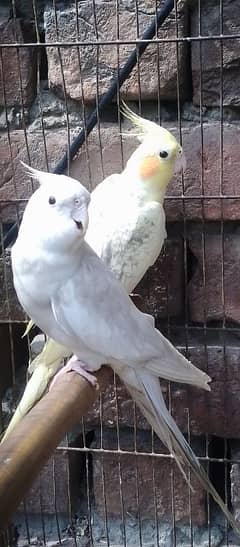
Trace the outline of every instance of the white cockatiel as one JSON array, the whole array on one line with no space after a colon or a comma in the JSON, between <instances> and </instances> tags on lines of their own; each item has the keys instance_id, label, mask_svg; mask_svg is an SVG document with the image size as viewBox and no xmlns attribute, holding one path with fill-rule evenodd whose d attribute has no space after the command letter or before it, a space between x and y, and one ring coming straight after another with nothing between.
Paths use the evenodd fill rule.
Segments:
<instances>
[{"instance_id":1,"label":"white cockatiel","mask_svg":"<svg viewBox=\"0 0 240 547\"><path fill-rule=\"evenodd\" d=\"M232 526L237 529L233 517L210 482L206 474L166 408L160 387L159 377L171 380L197 385L207 389L210 378L184 358L159 331L154 328L154 321L152 317L142 313L135 307L125 290L113 274L84 240L88 222L87 210L91 195L80 183L68 177L32 171L41 185L29 200L24 213L17 240L12 249L12 264L15 289L22 306L35 323L49 336L68 347L70 352L74 352L70 368L93 380L91 373L99 369L103 363L108 363L126 384L141 409L157 434L175 457L178 464L186 477L184 470L189 463L202 485L210 492L221 507Z\"/></svg>"},{"instance_id":2,"label":"white cockatiel","mask_svg":"<svg viewBox=\"0 0 240 547\"><path fill-rule=\"evenodd\" d=\"M150 266L154 263L160 253L166 236L165 219L163 203L167 186L175 172L180 172L185 166L185 158L181 147L171 132L155 123L138 116L124 104L123 114L131 120L141 144L130 157L125 168L121 174L113 174L100 183L91 195L91 201L89 209L89 224L86 236L86 240L94 250L115 274L129 294L132 292ZM42 352L33 361L29 367L29 373L31 377L26 387L22 398L16 410L4 435L4 440L20 420L42 396L56 372L62 367L64 358L70 357L68 349L49 338L46 343Z\"/></svg>"}]
</instances>

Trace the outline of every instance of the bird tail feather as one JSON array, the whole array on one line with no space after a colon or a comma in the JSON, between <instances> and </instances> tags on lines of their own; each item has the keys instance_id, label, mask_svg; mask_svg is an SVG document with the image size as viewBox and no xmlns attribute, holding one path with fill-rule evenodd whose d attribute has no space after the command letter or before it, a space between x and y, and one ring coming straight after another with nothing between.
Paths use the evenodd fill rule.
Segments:
<instances>
[{"instance_id":1,"label":"bird tail feather","mask_svg":"<svg viewBox=\"0 0 240 547\"><path fill-rule=\"evenodd\" d=\"M240 529L235 521L233 516L210 481L207 474L203 468L172 417L166 407L158 379L148 372L141 370L136 372L136 387L122 376L124 382L137 404L157 435L169 450L174 457L184 477L189 484L184 468L190 467L203 487L213 498L219 506L235 532L240 536Z\"/></svg>"},{"instance_id":2,"label":"bird tail feather","mask_svg":"<svg viewBox=\"0 0 240 547\"><path fill-rule=\"evenodd\" d=\"M172 345L170 341L166 338L157 330L158 340L157 338L156 352L161 356L150 360L147 362L146 367L153 374L164 379L180 383L185 383L199 387L207 391L212 391L208 384L211 382L211 378L204 372L194 365L187 359Z\"/></svg>"}]
</instances>

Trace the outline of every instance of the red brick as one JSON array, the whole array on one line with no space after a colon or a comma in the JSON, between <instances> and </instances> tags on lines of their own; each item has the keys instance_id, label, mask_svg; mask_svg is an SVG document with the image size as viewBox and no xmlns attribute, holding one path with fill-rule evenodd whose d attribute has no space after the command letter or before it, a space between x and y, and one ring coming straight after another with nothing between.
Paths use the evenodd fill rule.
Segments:
<instances>
[{"instance_id":1,"label":"red brick","mask_svg":"<svg viewBox=\"0 0 240 547\"><path fill-rule=\"evenodd\" d=\"M97 400L93 405L90 412L84 417L84 422L88 429L95 428L100 426L100 423L107 427L116 427L117 419L118 419L120 426L125 427L127 426L132 427L134 424L134 407L132 399L125 388L117 377L115 383L112 375L112 381L109 383L101 397L101 406ZM137 423L140 429L145 429L149 427L146 421L142 416L138 410L137 412ZM115 389L117 394L117 401L115 394Z\"/></svg>"},{"instance_id":2,"label":"red brick","mask_svg":"<svg viewBox=\"0 0 240 547\"><path fill-rule=\"evenodd\" d=\"M60 452L55 454L44 467L39 477L35 481L28 493L26 499L26 508L29 514L41 514L41 512L47 514L55 514L55 500L57 513L67 513L68 515L70 504L68 486L68 459L65 453ZM18 509L18 513L24 511L24 505L21 504ZM56 497L54 493L55 484L56 486Z\"/></svg>"},{"instance_id":3,"label":"red brick","mask_svg":"<svg viewBox=\"0 0 240 547\"><path fill-rule=\"evenodd\" d=\"M185 218L191 220L199 220L203 218L207 220L240 220L240 194L238 181L240 176L239 149L240 145L240 127L235 124L223 124L223 161L222 182L221 186L221 158L220 123L203 124L202 131L200 126L183 128L182 134L183 146L187 161L187 166L184 176L183 185L180 176L169 185L167 195L172 196L178 196L178 199L165 200L165 207L168 220L175 221ZM237 196L232 199L218 199L221 193L225 196ZM215 199L208 199L208 196L216 196ZM184 204L181 195L185 196ZM203 200L198 196L203 196Z\"/></svg>"},{"instance_id":4,"label":"red brick","mask_svg":"<svg viewBox=\"0 0 240 547\"><path fill-rule=\"evenodd\" d=\"M40 475L35 481L28 493L25 500L28 514L65 514L70 518L71 512L79 496L79 478L84 472L86 467L84 457L82 453L77 451L71 451L69 452L61 450L62 451L56 451L43 468ZM17 512L24 512L24 505L21 503Z\"/></svg>"},{"instance_id":5,"label":"red brick","mask_svg":"<svg viewBox=\"0 0 240 547\"><path fill-rule=\"evenodd\" d=\"M195 365L209 374L212 379L211 386L211 392L206 392L196 388L174 384L172 391L171 404L172 412L181 430L187 432L188 422L188 411L189 413L190 432L194 435L207 434L223 438L240 438L239 417L239 402L240 396L239 375L240 347L228 345L224 348L223 346L204 346L200 344L189 348L189 357Z\"/></svg>"},{"instance_id":6,"label":"red brick","mask_svg":"<svg viewBox=\"0 0 240 547\"><path fill-rule=\"evenodd\" d=\"M18 54L16 48L6 48L2 47L2 68L0 60L0 105L5 105L4 96L4 88L6 96L6 103L8 107L22 104L26 106L32 103L35 94L36 66L35 57L33 48L28 47L20 48ZM23 44L24 41L19 20L8 19L4 17L0 17L0 42L4 44L18 42ZM22 94L21 91L21 81L22 83Z\"/></svg>"},{"instance_id":7,"label":"red brick","mask_svg":"<svg viewBox=\"0 0 240 547\"><path fill-rule=\"evenodd\" d=\"M188 288L189 314L192 321L203 323L205 321L222 320L224 319L236 322L240 320L240 304L239 287L240 265L240 237L238 233L226 233L223 237L218 233L206 233L204 237L204 243L203 245L201 230L196 228L189 236L189 245L192 252L197 259L197 266Z\"/></svg>"},{"instance_id":8,"label":"red brick","mask_svg":"<svg viewBox=\"0 0 240 547\"><path fill-rule=\"evenodd\" d=\"M26 321L26 316L18 300L13 284L13 277L12 273L10 251L5 251L4 255L0 259L0 321Z\"/></svg>"},{"instance_id":9,"label":"red brick","mask_svg":"<svg viewBox=\"0 0 240 547\"><path fill-rule=\"evenodd\" d=\"M173 517L172 498L172 484L174 488L174 513L176 521L189 522L189 490L182 475L174 463L169 458L148 456L139 454L141 452L151 452L151 436L142 432L138 439L137 449L138 455L117 454L116 438L110 430L103 430L104 449L114 450L113 454L93 452L93 488L95 505L98 512L103 517L105 512L104 495L105 489L107 517L121 517L121 501L123 501L124 513L141 516L145 518L154 518L156 509L159 519L172 521ZM193 524L202 525L206 522L205 493L196 479L192 477L192 483L195 493L191 497ZM121 450L133 451L133 431L125 430L120 432L120 442ZM155 453L166 454L166 451L160 442L155 442ZM94 447L99 447L99 438L95 439ZM198 445L198 453L202 446Z\"/></svg>"},{"instance_id":10,"label":"red brick","mask_svg":"<svg viewBox=\"0 0 240 547\"><path fill-rule=\"evenodd\" d=\"M200 84L202 88L202 104L208 106L220 106L221 80L221 60L223 63L223 105L239 107L240 103L239 95L240 77L240 43L239 39L234 39L219 41L221 40L202 41L201 46L199 41L192 42L191 46L193 94L193 101L195 105L200 105ZM221 15L219 2L212 0L201 0L201 29L200 33L204 36L215 36L221 33L226 34L235 34L239 33L239 28L240 6L238 0L225 0L223 7L223 30L220 29ZM193 7L191 18L191 33L194 37L199 35L199 11L197 3ZM221 55L221 43L222 45L222 58Z\"/></svg>"},{"instance_id":11,"label":"red brick","mask_svg":"<svg viewBox=\"0 0 240 547\"><path fill-rule=\"evenodd\" d=\"M167 239L165 245L154 266L150 268L140 283L134 290L142 296L146 310L154 316L156 320L170 316L177 316L182 314L184 308L183 293L184 280L183 261L183 243L181 238Z\"/></svg>"}]
</instances>

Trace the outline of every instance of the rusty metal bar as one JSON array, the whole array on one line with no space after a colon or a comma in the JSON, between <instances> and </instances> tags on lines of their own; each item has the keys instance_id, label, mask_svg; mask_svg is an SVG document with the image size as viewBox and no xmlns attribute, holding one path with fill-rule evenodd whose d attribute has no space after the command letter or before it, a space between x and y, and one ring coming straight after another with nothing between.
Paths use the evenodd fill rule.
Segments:
<instances>
[{"instance_id":1,"label":"rusty metal bar","mask_svg":"<svg viewBox=\"0 0 240 547\"><path fill-rule=\"evenodd\" d=\"M63 437L81 418L88 410L99 395L99 391L95 390L88 382L77 374L73 372L61 376L53 388L29 413L17 426L7 440L0 445L0 531L7 527L10 518L29 489L40 471ZM100 389L104 389L109 379L111 372L107 367L104 367L96 374Z\"/></svg>"}]
</instances>

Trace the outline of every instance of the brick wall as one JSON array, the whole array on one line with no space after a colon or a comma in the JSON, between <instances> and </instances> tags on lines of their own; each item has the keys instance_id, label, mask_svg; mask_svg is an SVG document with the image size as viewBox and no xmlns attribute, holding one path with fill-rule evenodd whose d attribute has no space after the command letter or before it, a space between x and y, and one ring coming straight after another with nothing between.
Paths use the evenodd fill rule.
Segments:
<instances>
[{"instance_id":1,"label":"brick wall","mask_svg":"<svg viewBox=\"0 0 240 547\"><path fill-rule=\"evenodd\" d=\"M240 220L239 194L240 165L239 161L240 135L239 85L240 81L240 39L222 41L210 40L188 42L151 44L139 62L139 78L136 68L122 88L121 95L134 110L140 94L143 115L158 121L159 105L162 123L178 135L180 126L187 164L184 180L177 178L171 183L165 204L168 226L168 239L162 254L136 290L144 297L148 310L154 314L158 326L184 351L187 343L189 355L195 364L207 371L213 379L211 395L183 386L171 386L171 407L178 424L186 434L189 427L199 455L205 451L204 436L208 433L213 456L224 456L220 439L227 439L229 455L239 454L239 367L240 347L239 338L240 300L238 286L240 242ZM69 135L71 140L83 125L83 102L86 116L93 108L97 91L101 94L107 90L119 64L123 65L133 45L120 45L118 49L112 45L60 48L44 46L44 42L76 40L76 7L68 2L57 3L57 29L53 7L43 0L37 3L38 32L43 45L36 51L30 45L20 49L3 48L0 60L0 211L3 229L17 218L32 190L31 182L24 177L19 160L24 160L41 169L53 168L66 148ZM104 393L102 404L103 414L102 423L106 448L111 452L103 458L98 452L93 452L90 469L91 494L97 515L103 516L103 474L107 474L106 509L111 517L120 518L121 495L116 467L116 454L112 454L116 447L115 426L118 408L122 450L133 450L134 415L132 403L122 386L117 385L118 407L112 386ZM123 493L125 511L136 515L139 511L153 519L156 509L161 520L172 521L171 491L172 462L166 458L160 460L144 454L138 459L123 454L118 462L122 470L124 486ZM71 174L92 188L108 174L120 171L136 145L135 138L120 140L116 102L113 102L104 114L99 128L95 128L70 167ZM115 40L117 31L116 2L97 2L94 15L91 1L78 2L79 39L84 42L95 40L97 35L103 40ZM7 4L0 7L0 43L28 43L36 41L36 28L31 1L16 1L16 18ZM130 40L140 36L154 16L153 3L148 0L138 0L139 14L137 19L135 2L122 0L119 4L119 40ZM0 334L9 322L22 322L25 318L14 294L8 251L0 263ZM198 3L179 0L177 11L178 38L199 35ZM218 35L220 27L219 0L202 0L201 31L204 36ZM175 520L184 523L189 519L189 493L175 469ZM223 33L239 33L240 3L236 0L223 0ZM193 525L207 523L206 496L199 488L194 497L192 516ZM152 452L147 424L137 412L139 451ZM239 466L234 463L231 470L232 503L237 516L239 512ZM93 448L99 444L99 404L86 418L87 430L95 433ZM176 35L176 20L173 12L159 31L159 37L173 39ZM6 345L5 369L0 370L5 383L9 386L10 350ZM138 496L133 488L137 462L139 475L145 477L146 484L140 481ZM56 459L57 478L65 474L66 460ZM86 475L86 462L71 462L71 472L76 464L80 475ZM43 476L46 495L53 496L47 470ZM182 116L178 117L177 82ZM61 496L61 513L64 502L68 514L67 499ZM130 124L122 119L122 129L127 130ZM34 501L39 492L37 484L32 495ZM169 389L165 384L164 393L169 399ZM156 486L154 507L153 472ZM30 496L29 507L37 506ZM66 107L68 112L69 134L67 130ZM19 331L14 331L15 340L19 339ZM164 449L156 443L156 452Z\"/></svg>"}]
</instances>

